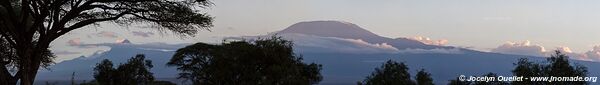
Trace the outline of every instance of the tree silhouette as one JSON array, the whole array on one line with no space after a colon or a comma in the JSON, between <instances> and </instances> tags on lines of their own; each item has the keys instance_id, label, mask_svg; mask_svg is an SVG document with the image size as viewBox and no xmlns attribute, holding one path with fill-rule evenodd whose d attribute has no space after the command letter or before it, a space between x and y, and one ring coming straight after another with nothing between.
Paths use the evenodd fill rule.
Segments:
<instances>
[{"instance_id":1,"label":"tree silhouette","mask_svg":"<svg viewBox=\"0 0 600 85\"><path fill-rule=\"evenodd\" d=\"M398 63L394 61L390 60L386 61L381 67L377 68L375 68L375 70L371 75L366 77L366 78L363 82L359 82L358 84L371 85L415 85L415 82L410 79L410 75L408 71L408 67L403 63Z\"/></svg>"},{"instance_id":2,"label":"tree silhouette","mask_svg":"<svg viewBox=\"0 0 600 85\"><path fill-rule=\"evenodd\" d=\"M514 65L516 65L515 69L512 70L513 75L518 76L522 76L526 78L533 77L540 77L547 76L547 75L544 70L546 68L544 65L536 63L531 62L526 58L522 58L518 60L518 62ZM543 85L546 83L544 82L535 82L527 80L523 80L523 81L516 82L512 82L511 84L518 85Z\"/></svg>"},{"instance_id":3,"label":"tree silhouette","mask_svg":"<svg viewBox=\"0 0 600 85\"><path fill-rule=\"evenodd\" d=\"M35 78L39 67L45 67L52 63L54 56L48 49L50 43L61 36L73 30L101 22L110 22L123 25L127 25L135 23L140 24L149 25L160 30L168 30L183 36L196 34L199 29L205 29L212 26L212 18L203 13L200 13L202 8L209 6L211 3L206 0L0 0L0 44L1 48L10 51L3 51L5 56L0 56L0 80L0 84L5 85L14 85L18 81L24 85L31 85ZM11 72L12 67L17 70Z\"/></svg>"},{"instance_id":4,"label":"tree silhouette","mask_svg":"<svg viewBox=\"0 0 600 85\"><path fill-rule=\"evenodd\" d=\"M559 77L575 77L577 76L582 77L586 76L588 72L586 67L581 65L573 65L568 61L569 57L557 50L555 52L551 57L547 58L547 63L542 63L540 64L531 62L524 58L520 59L519 59L518 63L514 64L517 66L513 71L513 75L519 76L530 77L548 77L552 76ZM512 84L519 85L552 85L556 84L561 85L584 85L589 83L582 81L558 81L548 82L546 81L534 82L527 80L523 81L517 82L512 82Z\"/></svg>"},{"instance_id":5,"label":"tree silhouette","mask_svg":"<svg viewBox=\"0 0 600 85\"><path fill-rule=\"evenodd\" d=\"M418 70L420 71L417 73L415 78L417 82L417 85L434 85L433 83L433 79L431 78L431 74L427 73L424 69L420 69L422 70Z\"/></svg>"},{"instance_id":6,"label":"tree silhouette","mask_svg":"<svg viewBox=\"0 0 600 85\"><path fill-rule=\"evenodd\" d=\"M150 73L149 71L153 66L150 60L145 60L145 56L141 54L139 54L129 59L127 63L119 65L116 69L112 67L114 66L110 60L105 59L94 68L94 77L96 80L97 84L102 85L146 85L150 84L155 81L154 80L154 76L153 78L151 71Z\"/></svg>"},{"instance_id":7,"label":"tree silhouette","mask_svg":"<svg viewBox=\"0 0 600 85\"><path fill-rule=\"evenodd\" d=\"M117 84L113 81L117 81L114 78L118 77L116 69L113 66L113 65L112 61L108 60L109 59L105 59L100 62L102 63L97 64L95 68L94 69L94 77L97 83L101 85L114 85Z\"/></svg>"},{"instance_id":8,"label":"tree silhouette","mask_svg":"<svg viewBox=\"0 0 600 85\"><path fill-rule=\"evenodd\" d=\"M215 45L203 43L198 43L178 49L170 61L167 65L176 67L180 71L179 78L181 78L192 81L193 84L198 85L208 84L209 85L266 85L305 85L318 83L322 78L319 71L321 70L321 65L313 63L309 64L302 63L302 57L293 53L292 42L276 37L268 39L261 39L250 42L248 41L234 41Z\"/></svg>"}]
</instances>

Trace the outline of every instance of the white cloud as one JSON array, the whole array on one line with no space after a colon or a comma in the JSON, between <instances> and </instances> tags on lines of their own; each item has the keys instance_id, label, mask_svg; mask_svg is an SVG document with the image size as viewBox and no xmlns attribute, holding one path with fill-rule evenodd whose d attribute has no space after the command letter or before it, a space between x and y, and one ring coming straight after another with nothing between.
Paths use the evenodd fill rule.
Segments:
<instances>
[{"instance_id":1,"label":"white cloud","mask_svg":"<svg viewBox=\"0 0 600 85\"><path fill-rule=\"evenodd\" d=\"M72 55L79 54L82 52L78 52L66 51L59 51L55 52L52 52L56 55Z\"/></svg>"},{"instance_id":2,"label":"white cloud","mask_svg":"<svg viewBox=\"0 0 600 85\"><path fill-rule=\"evenodd\" d=\"M508 42L498 47L491 50L493 52L507 54L523 55L536 56L541 56L546 57L550 56L554 54L554 51L547 51L544 47L537 44L532 44L528 41L523 41L525 42L514 43L516 42ZM578 53L574 52L568 47L563 46L559 46L554 50L557 50L568 56L572 59L590 61L600 61L600 46L594 46L593 49L584 53Z\"/></svg>"},{"instance_id":3,"label":"white cloud","mask_svg":"<svg viewBox=\"0 0 600 85\"><path fill-rule=\"evenodd\" d=\"M434 49L407 49L401 50L398 52L403 53L417 53L415 54L424 53L436 53L451 54L460 54L464 53L460 50L462 49L456 48L447 49L443 48L436 48Z\"/></svg>"},{"instance_id":4,"label":"white cloud","mask_svg":"<svg viewBox=\"0 0 600 85\"><path fill-rule=\"evenodd\" d=\"M342 39L350 42L351 42L358 46L363 46L375 48L378 48L390 50L398 50L398 49L386 43L378 43L372 44L364 41L360 39Z\"/></svg>"},{"instance_id":5,"label":"white cloud","mask_svg":"<svg viewBox=\"0 0 600 85\"><path fill-rule=\"evenodd\" d=\"M68 40L67 43L69 46L77 46L81 45L81 39L79 38L73 38L75 39Z\"/></svg>"},{"instance_id":6,"label":"white cloud","mask_svg":"<svg viewBox=\"0 0 600 85\"><path fill-rule=\"evenodd\" d=\"M294 33L285 33L283 34L279 34L276 36L280 36L285 39L293 41L296 51L310 53L354 53L358 54L373 53L443 53L456 54L461 53L460 49L456 48L452 49L445 49L441 48L431 49L399 49L392 46L386 43L371 43L364 41L360 39L350 39L334 37L325 37L310 35ZM241 40L239 39L253 40L259 37L269 37L270 35L265 36L256 36L234 37L230 37L225 39L234 39Z\"/></svg>"},{"instance_id":7,"label":"white cloud","mask_svg":"<svg viewBox=\"0 0 600 85\"><path fill-rule=\"evenodd\" d=\"M594 46L592 50L588 51L583 54L584 55L583 58L591 61L600 61L600 46Z\"/></svg>"},{"instance_id":8,"label":"white cloud","mask_svg":"<svg viewBox=\"0 0 600 85\"><path fill-rule=\"evenodd\" d=\"M587 55L579 53L576 53L572 51L569 47L559 46L561 47L557 47L557 49L555 50L557 50L568 56L573 59L582 60L591 61L593 61L589 59ZM546 52L546 56L550 56L555 53L554 52L554 51L550 52Z\"/></svg>"},{"instance_id":9,"label":"white cloud","mask_svg":"<svg viewBox=\"0 0 600 85\"><path fill-rule=\"evenodd\" d=\"M115 32L103 31L100 32L95 34L100 37L117 38L118 37Z\"/></svg>"},{"instance_id":10,"label":"white cloud","mask_svg":"<svg viewBox=\"0 0 600 85\"><path fill-rule=\"evenodd\" d=\"M446 45L448 42L448 40L444 39L437 40L433 40L427 37L419 36L411 38L407 38L409 39L414 40L421 42L425 44L432 45Z\"/></svg>"},{"instance_id":11,"label":"white cloud","mask_svg":"<svg viewBox=\"0 0 600 85\"><path fill-rule=\"evenodd\" d=\"M147 32L135 31L130 32L135 36L148 37L152 36L153 35L155 34L151 32Z\"/></svg>"},{"instance_id":12,"label":"white cloud","mask_svg":"<svg viewBox=\"0 0 600 85\"><path fill-rule=\"evenodd\" d=\"M508 42L498 47L491 50L491 52L501 53L506 54L514 54L521 55L538 56L544 56L546 51L544 47L536 44L532 45L529 40L522 42Z\"/></svg>"},{"instance_id":13,"label":"white cloud","mask_svg":"<svg viewBox=\"0 0 600 85\"><path fill-rule=\"evenodd\" d=\"M398 49L386 43L369 43L359 39L348 39L333 37L324 37L309 35L290 33L285 33L287 34L282 34L277 36L281 36L286 39L293 41L295 47L296 47L297 51L304 52L329 53L397 53Z\"/></svg>"}]
</instances>

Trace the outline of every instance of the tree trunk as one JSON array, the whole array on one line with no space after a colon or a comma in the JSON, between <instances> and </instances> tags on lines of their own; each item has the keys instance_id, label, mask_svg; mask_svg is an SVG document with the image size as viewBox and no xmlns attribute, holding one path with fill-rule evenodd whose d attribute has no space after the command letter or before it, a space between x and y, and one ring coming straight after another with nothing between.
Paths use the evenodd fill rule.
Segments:
<instances>
[{"instance_id":1,"label":"tree trunk","mask_svg":"<svg viewBox=\"0 0 600 85\"><path fill-rule=\"evenodd\" d=\"M37 71L39 68L39 63L37 66L33 66L26 70L23 71L26 72L26 73L21 76L21 80L20 84L23 85L33 85L37 72Z\"/></svg>"},{"instance_id":2,"label":"tree trunk","mask_svg":"<svg viewBox=\"0 0 600 85\"><path fill-rule=\"evenodd\" d=\"M22 49L17 49L17 54L21 60L19 68L19 72L22 72L22 74L17 76L20 80L20 85L33 85L37 72L38 68L39 69L41 61L40 60L43 52L39 49L38 48L30 47L35 45L29 45Z\"/></svg>"}]
</instances>

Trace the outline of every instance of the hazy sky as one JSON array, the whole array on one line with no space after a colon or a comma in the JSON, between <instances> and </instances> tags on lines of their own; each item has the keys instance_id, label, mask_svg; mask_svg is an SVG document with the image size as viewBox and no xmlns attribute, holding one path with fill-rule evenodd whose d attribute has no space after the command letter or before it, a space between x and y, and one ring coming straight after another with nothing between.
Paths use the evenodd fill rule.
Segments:
<instances>
[{"instance_id":1,"label":"hazy sky","mask_svg":"<svg viewBox=\"0 0 600 85\"><path fill-rule=\"evenodd\" d=\"M473 47L479 50L489 50L510 41L517 42L528 40L533 44L538 44L551 50L559 46L569 47L576 52L585 52L600 44L600 4L600 0L219 0L213 1L215 5L207 9L209 14L216 18L211 32L205 31L201 32L195 37L181 38L167 34L161 34L148 28L133 26L127 28L104 23L97 27L89 26L75 31L54 42L52 48L54 52L64 51L66 57L61 57L57 59L70 59L74 56L87 55L95 51L87 51L68 54L67 50L83 49L69 46L69 40L79 39L79 43L100 43L113 42L118 39L128 39L135 43L149 43L154 42L177 43L210 42L219 42L222 36L259 35L281 30L295 23L303 21L326 20L334 20L350 22L358 25L377 34L390 38L423 36L435 39L445 39L449 41L448 45L455 46ZM150 31L147 37L139 36ZM98 48L93 50L103 49L107 51L107 48Z\"/></svg>"}]
</instances>

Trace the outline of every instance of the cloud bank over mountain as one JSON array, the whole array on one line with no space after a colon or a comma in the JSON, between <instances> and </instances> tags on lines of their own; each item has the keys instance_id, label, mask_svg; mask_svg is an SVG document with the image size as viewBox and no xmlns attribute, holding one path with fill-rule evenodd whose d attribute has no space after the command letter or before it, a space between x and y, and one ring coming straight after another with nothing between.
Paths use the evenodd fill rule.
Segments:
<instances>
[{"instance_id":1,"label":"cloud bank over mountain","mask_svg":"<svg viewBox=\"0 0 600 85\"><path fill-rule=\"evenodd\" d=\"M527 40L526 41L520 42L510 42L510 41L491 50L491 52L507 54L523 55L534 56L542 56L547 57L553 55L555 50L563 53L573 59L589 61L600 61L600 46L594 46L593 49L583 53L578 53L574 52L568 47L563 46L557 47L554 49L547 49L544 47L538 44L531 44L531 42Z\"/></svg>"},{"instance_id":2,"label":"cloud bank over mountain","mask_svg":"<svg viewBox=\"0 0 600 85\"><path fill-rule=\"evenodd\" d=\"M447 44L448 42L448 40L446 39L435 40L431 39L428 37L420 36L416 36L418 37L413 37L408 39L415 40L421 42L425 44L432 45L438 45L442 46Z\"/></svg>"},{"instance_id":3,"label":"cloud bank over mountain","mask_svg":"<svg viewBox=\"0 0 600 85\"><path fill-rule=\"evenodd\" d=\"M293 41L295 46L296 47L298 51L302 52L319 53L325 53L329 52L336 53L395 53L399 50L398 49L386 43L372 43L366 42L360 39L348 39L333 37L323 37L311 35L299 34L295 33L292 33L288 34L282 34L278 35L285 39L287 39Z\"/></svg>"},{"instance_id":4,"label":"cloud bank over mountain","mask_svg":"<svg viewBox=\"0 0 600 85\"><path fill-rule=\"evenodd\" d=\"M285 39L293 41L296 51L303 53L338 53L361 54L370 54L387 53L391 54L400 53L438 53L457 54L461 53L460 49L456 48L437 48L433 49L413 48L399 49L393 46L386 43L370 43L365 41L361 39L349 39L334 37L325 37L295 33L287 33L283 34L278 34L275 36L279 36ZM266 35L264 36L257 36L235 37L231 37L227 39L247 39L251 40L261 38L269 37L274 35Z\"/></svg>"},{"instance_id":5,"label":"cloud bank over mountain","mask_svg":"<svg viewBox=\"0 0 600 85\"><path fill-rule=\"evenodd\" d=\"M304 53L340 53L363 54L390 53L394 54L397 53L449 53L453 54L457 53L461 53L459 48L441 46L446 44L448 40L434 40L425 37L407 38L399 38L393 39L380 36L362 28L355 24L339 21L311 21L309 22L301 22L293 25L279 32L266 35L256 36L234 37L230 37L225 39L250 39L267 38L273 36L279 36L285 39L293 41L297 51Z\"/></svg>"},{"instance_id":6,"label":"cloud bank over mountain","mask_svg":"<svg viewBox=\"0 0 600 85\"><path fill-rule=\"evenodd\" d=\"M530 41L526 41L522 42L506 42L505 44L501 45L498 47L491 50L491 52L501 53L506 54L514 54L521 55L538 56L545 56L546 49L542 46L535 44L531 44Z\"/></svg>"}]
</instances>

